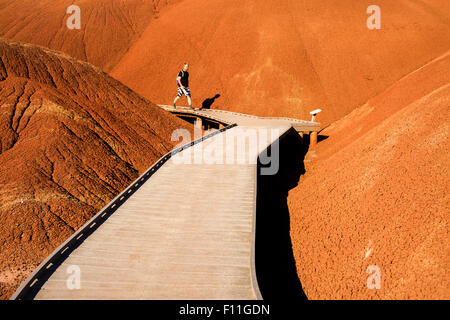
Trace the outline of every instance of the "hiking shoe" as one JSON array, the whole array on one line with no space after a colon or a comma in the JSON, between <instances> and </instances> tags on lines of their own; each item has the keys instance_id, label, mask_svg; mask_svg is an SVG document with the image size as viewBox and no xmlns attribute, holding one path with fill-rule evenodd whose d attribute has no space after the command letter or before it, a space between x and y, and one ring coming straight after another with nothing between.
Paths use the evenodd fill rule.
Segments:
<instances>
[{"instance_id":1,"label":"hiking shoe","mask_svg":"<svg viewBox=\"0 0 450 320\"><path fill-rule=\"evenodd\" d=\"M191 106L189 106L190 111L191 110L196 110Z\"/></svg>"},{"instance_id":2,"label":"hiking shoe","mask_svg":"<svg viewBox=\"0 0 450 320\"><path fill-rule=\"evenodd\" d=\"M176 108L175 102L173 105L172 103L172 106L175 110Z\"/></svg>"}]
</instances>

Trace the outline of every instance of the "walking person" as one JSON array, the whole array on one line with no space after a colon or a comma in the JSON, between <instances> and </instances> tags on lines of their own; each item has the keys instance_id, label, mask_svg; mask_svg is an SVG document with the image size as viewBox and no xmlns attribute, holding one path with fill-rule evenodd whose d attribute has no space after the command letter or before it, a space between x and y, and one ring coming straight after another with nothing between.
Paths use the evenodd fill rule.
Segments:
<instances>
[{"instance_id":1,"label":"walking person","mask_svg":"<svg viewBox=\"0 0 450 320\"><path fill-rule=\"evenodd\" d=\"M178 73L177 80L178 91L177 96L174 100L172 107L176 108L176 103L183 95L187 98L190 110L195 110L193 109L191 99L191 93L189 87L189 73L188 71L189 67L188 63L185 63L183 69Z\"/></svg>"}]
</instances>

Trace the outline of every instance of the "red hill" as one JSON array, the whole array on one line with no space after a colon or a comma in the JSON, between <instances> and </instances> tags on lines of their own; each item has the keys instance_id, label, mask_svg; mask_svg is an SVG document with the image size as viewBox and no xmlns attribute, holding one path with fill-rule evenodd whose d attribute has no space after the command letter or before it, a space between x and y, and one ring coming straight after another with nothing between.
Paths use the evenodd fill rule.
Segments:
<instances>
[{"instance_id":1,"label":"red hill","mask_svg":"<svg viewBox=\"0 0 450 320\"><path fill-rule=\"evenodd\" d=\"M369 15L365 13L372 1L325 1L309 0L305 1L271 0L262 1L248 0L237 1L221 0L191 0L169 5L157 20L152 20L118 65L112 71L112 75L152 101L170 103L174 95L174 78L185 61L191 62L191 87L195 104L200 105L204 99L220 94L213 106L257 115L288 116L310 119L308 112L319 107L324 110L319 119L325 124L340 118L384 90L401 78L450 49L450 7L447 1L401 1L381 0L376 3L381 8L382 30L369 30L365 24Z\"/></svg>"},{"instance_id":2,"label":"red hill","mask_svg":"<svg viewBox=\"0 0 450 320\"><path fill-rule=\"evenodd\" d=\"M319 143L316 149L309 152L306 161L306 173L299 185L289 196L289 206L291 214L291 233L298 274L308 298L320 299L449 299L448 280L449 229L448 214L450 199L448 192L450 188L448 158L450 151L450 51L444 55L402 79L384 92L322 132L329 138ZM381 272L381 289L369 290L366 285L368 266L377 265Z\"/></svg>"},{"instance_id":3,"label":"red hill","mask_svg":"<svg viewBox=\"0 0 450 320\"><path fill-rule=\"evenodd\" d=\"M74 2L67 0L38 1L30 0L4 0L0 5L0 37L40 45L64 52L74 57L91 63L108 72L138 93L156 103L171 103L174 95L174 79L183 62L191 62L191 87L196 105L200 105L204 100L221 94L212 106L259 115L286 116L309 119L308 112L319 107L324 110L320 120L325 124L339 119L381 92L401 78L450 49L450 6L447 0L397 1L381 0L376 3L381 9L381 30L369 30L366 25L368 6L373 4L370 0L354 1L315 0L297 1L291 0L241 1L219 0L181 0L151 1L127 0L78 1L82 14L82 30L68 30L66 8Z\"/></svg>"},{"instance_id":4,"label":"red hill","mask_svg":"<svg viewBox=\"0 0 450 320\"><path fill-rule=\"evenodd\" d=\"M0 37L23 42L39 45L64 52L77 59L89 62L107 71L117 64L130 47L138 38L147 25L152 19L157 18L161 11L167 4L180 1L180 0L151 1L133 0L108 0L94 1L86 0L82 1L62 0L5 0L0 2ZM78 5L81 10L81 30L69 30L65 24L69 16L66 12L67 8L74 4Z\"/></svg>"},{"instance_id":5,"label":"red hill","mask_svg":"<svg viewBox=\"0 0 450 320\"><path fill-rule=\"evenodd\" d=\"M78 61L63 54L34 46L0 40L0 246L0 293L2 298L7 298L31 270L58 245L162 155L171 150L170 135L174 129L186 127L185 123L160 109L90 64Z\"/></svg>"}]
</instances>

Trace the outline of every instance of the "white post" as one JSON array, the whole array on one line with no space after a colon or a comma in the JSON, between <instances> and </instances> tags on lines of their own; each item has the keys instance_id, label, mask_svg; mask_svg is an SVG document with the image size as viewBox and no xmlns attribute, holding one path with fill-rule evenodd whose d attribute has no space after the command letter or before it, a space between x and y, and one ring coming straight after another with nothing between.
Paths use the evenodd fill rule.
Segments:
<instances>
[{"instance_id":1,"label":"white post","mask_svg":"<svg viewBox=\"0 0 450 320\"><path fill-rule=\"evenodd\" d=\"M310 147L313 147L317 144L318 134L315 130L314 132L310 132ZM316 120L316 115L322 111L321 109L317 109L315 110L310 112L310 113L312 116L311 122L315 122Z\"/></svg>"}]
</instances>

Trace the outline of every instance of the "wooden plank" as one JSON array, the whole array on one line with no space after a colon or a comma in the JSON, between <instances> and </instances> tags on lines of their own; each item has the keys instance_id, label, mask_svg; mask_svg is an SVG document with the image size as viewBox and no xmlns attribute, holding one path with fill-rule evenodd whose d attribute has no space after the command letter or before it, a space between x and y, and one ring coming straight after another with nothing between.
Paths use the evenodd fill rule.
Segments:
<instances>
[{"instance_id":1,"label":"wooden plank","mask_svg":"<svg viewBox=\"0 0 450 320\"><path fill-rule=\"evenodd\" d=\"M232 164L179 164L172 158L165 164L145 183L103 224L75 250L70 255L49 278L38 293L35 299L261 299L254 271L254 223L256 188L256 163ZM67 289L68 269L72 266L78 266L81 273L81 290ZM250 147L248 140L243 152L249 154L236 154L235 160L256 158L260 150ZM196 148L221 145L222 133L202 142ZM266 149L277 137L268 137L261 146ZM224 155L236 150L235 146L225 145ZM194 160L193 147L180 153L191 152L185 158ZM280 135L289 130L290 126L278 127Z\"/></svg>"}]
</instances>

